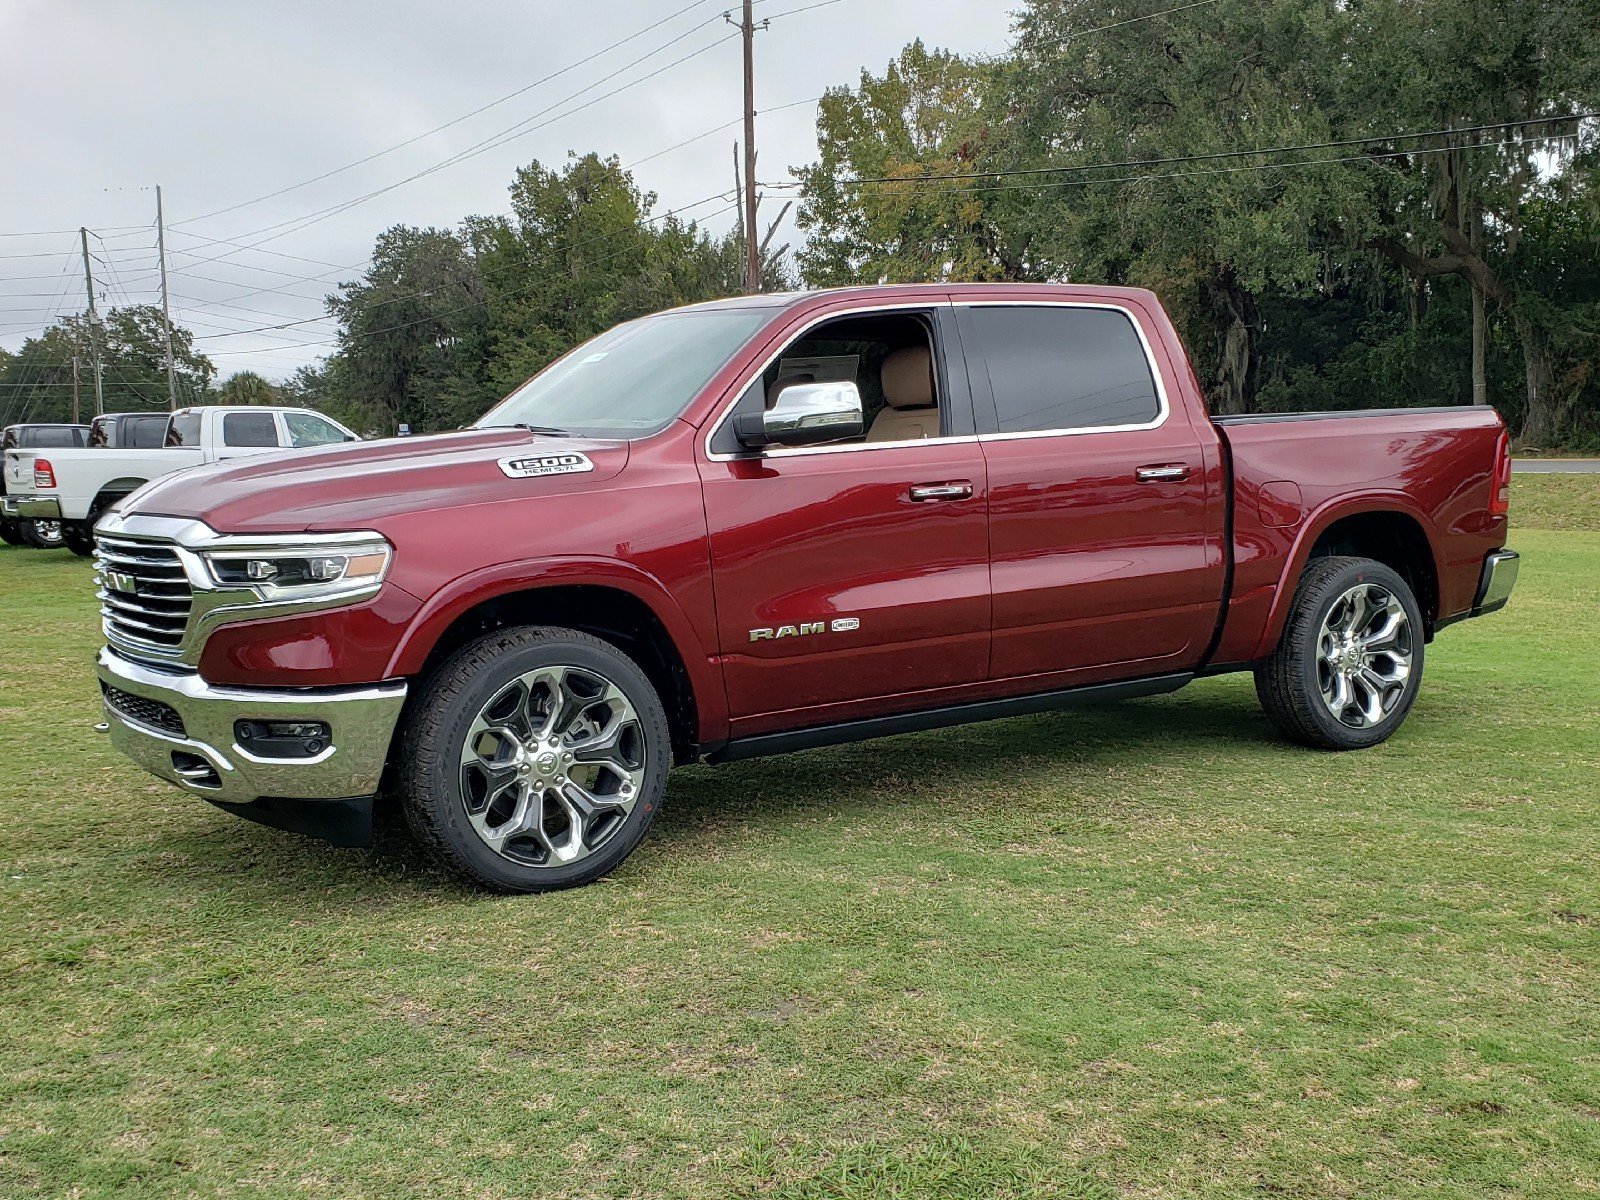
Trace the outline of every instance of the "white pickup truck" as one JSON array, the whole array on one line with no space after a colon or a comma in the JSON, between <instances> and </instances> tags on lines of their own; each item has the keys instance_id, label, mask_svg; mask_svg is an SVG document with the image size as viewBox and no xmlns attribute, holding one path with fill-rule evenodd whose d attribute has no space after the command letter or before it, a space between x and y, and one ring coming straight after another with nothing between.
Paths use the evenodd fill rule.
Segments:
<instances>
[{"instance_id":1,"label":"white pickup truck","mask_svg":"<svg viewBox=\"0 0 1600 1200\"><path fill-rule=\"evenodd\" d=\"M168 420L163 446L152 448L119 448L14 449L5 451L4 476L8 509L21 519L60 520L64 544L84 557L93 552L93 524L110 506L149 481L188 467L239 457L359 440L358 436L330 418L309 409L261 406L238 407L207 406L177 410Z\"/></svg>"}]
</instances>

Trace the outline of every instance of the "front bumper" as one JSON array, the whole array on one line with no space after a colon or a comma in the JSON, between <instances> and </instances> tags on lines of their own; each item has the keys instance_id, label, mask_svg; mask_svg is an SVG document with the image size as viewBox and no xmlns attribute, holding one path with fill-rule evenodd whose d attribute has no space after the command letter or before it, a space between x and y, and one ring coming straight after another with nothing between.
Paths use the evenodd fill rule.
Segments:
<instances>
[{"instance_id":1,"label":"front bumper","mask_svg":"<svg viewBox=\"0 0 1600 1200\"><path fill-rule=\"evenodd\" d=\"M406 684L400 681L343 689L272 689L213 687L194 672L144 666L103 647L96 662L111 743L139 766L189 792L224 806L250 805L240 813L270 824L300 829L307 825L302 812L321 805L295 805L291 802L369 801L378 789L393 733L406 697ZM331 732L326 747L309 757L267 757L242 749L236 737L236 721L323 722ZM281 814L298 807L302 817L287 821ZM338 841L325 828L313 830Z\"/></svg>"},{"instance_id":2,"label":"front bumper","mask_svg":"<svg viewBox=\"0 0 1600 1200\"><path fill-rule=\"evenodd\" d=\"M12 500L8 498L7 515L23 519L36 519L59 520L63 516L59 499L55 497L19 496ZM14 504L15 512L9 511Z\"/></svg>"},{"instance_id":3,"label":"front bumper","mask_svg":"<svg viewBox=\"0 0 1600 1200\"><path fill-rule=\"evenodd\" d=\"M1488 555L1485 560L1471 614L1475 617L1496 611L1506 605L1514 588L1518 574L1520 560L1517 552L1505 548Z\"/></svg>"}]
</instances>

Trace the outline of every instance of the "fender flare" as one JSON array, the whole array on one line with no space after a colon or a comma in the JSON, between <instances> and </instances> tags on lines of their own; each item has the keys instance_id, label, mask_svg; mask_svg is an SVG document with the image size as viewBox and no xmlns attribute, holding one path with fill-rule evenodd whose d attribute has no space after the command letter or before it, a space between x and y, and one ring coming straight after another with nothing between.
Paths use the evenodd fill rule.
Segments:
<instances>
[{"instance_id":1,"label":"fender flare","mask_svg":"<svg viewBox=\"0 0 1600 1200\"><path fill-rule=\"evenodd\" d=\"M1275 647L1285 625L1297 582L1309 559L1311 550L1323 534L1340 519L1365 513L1398 513L1412 519L1422 531L1432 557L1436 578L1443 579L1443 566L1439 558L1439 542L1431 519L1404 493L1387 490L1340 496L1325 502L1308 516L1285 558L1285 563L1256 653L1257 658L1267 657Z\"/></svg>"},{"instance_id":2,"label":"fender flare","mask_svg":"<svg viewBox=\"0 0 1600 1200\"><path fill-rule=\"evenodd\" d=\"M526 559L495 565L458 577L437 591L417 610L390 658L384 678L410 677L420 672L429 654L447 629L461 616L483 603L515 593L565 586L603 587L626 593L646 606L666 631L688 676L697 711L701 742L725 736L728 722L726 695L722 678L687 614L660 580L640 569L616 559L595 558Z\"/></svg>"}]
</instances>

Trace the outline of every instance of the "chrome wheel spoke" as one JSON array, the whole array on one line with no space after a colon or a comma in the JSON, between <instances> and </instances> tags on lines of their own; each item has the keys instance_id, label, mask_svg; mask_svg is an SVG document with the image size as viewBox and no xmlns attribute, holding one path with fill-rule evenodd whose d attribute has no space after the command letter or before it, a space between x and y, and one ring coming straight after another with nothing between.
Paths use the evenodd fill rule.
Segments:
<instances>
[{"instance_id":1,"label":"chrome wheel spoke","mask_svg":"<svg viewBox=\"0 0 1600 1200\"><path fill-rule=\"evenodd\" d=\"M608 841L634 807L644 784L647 746L637 712L621 688L591 669L556 665L530 672L497 693L470 725L460 755L463 800L473 829L493 851L516 862L533 867L564 866L586 857Z\"/></svg>"},{"instance_id":2,"label":"chrome wheel spoke","mask_svg":"<svg viewBox=\"0 0 1600 1200\"><path fill-rule=\"evenodd\" d=\"M1349 589L1330 607L1319 632L1316 654L1318 683L1325 706L1338 721L1353 728L1367 728L1381 723L1405 697L1410 679L1413 653L1412 628L1404 606L1397 596L1374 584L1360 583Z\"/></svg>"}]
</instances>

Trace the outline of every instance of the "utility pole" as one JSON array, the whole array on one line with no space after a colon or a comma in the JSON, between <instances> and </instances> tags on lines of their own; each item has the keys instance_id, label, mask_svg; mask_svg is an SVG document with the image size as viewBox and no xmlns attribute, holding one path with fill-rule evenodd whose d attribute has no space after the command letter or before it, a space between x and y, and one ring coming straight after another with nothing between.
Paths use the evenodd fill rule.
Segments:
<instances>
[{"instance_id":1,"label":"utility pole","mask_svg":"<svg viewBox=\"0 0 1600 1200\"><path fill-rule=\"evenodd\" d=\"M80 227L80 234L87 296L91 363L93 370L95 397L95 416L103 414L103 391L102 368L99 346L98 325L86 227Z\"/></svg>"},{"instance_id":2,"label":"utility pole","mask_svg":"<svg viewBox=\"0 0 1600 1200\"><path fill-rule=\"evenodd\" d=\"M757 212L753 40L758 27L753 18L753 0L742 0L742 19L736 23L741 32L743 45L744 105L744 140L743 205L746 251L745 291L752 294L760 291L760 252L756 232L756 216ZM763 19L758 28L766 29L770 23ZM728 23L735 23L729 14Z\"/></svg>"},{"instance_id":3,"label":"utility pole","mask_svg":"<svg viewBox=\"0 0 1600 1200\"><path fill-rule=\"evenodd\" d=\"M71 358L72 381L72 424L80 424L79 362L79 357L75 352Z\"/></svg>"},{"instance_id":4,"label":"utility pole","mask_svg":"<svg viewBox=\"0 0 1600 1200\"><path fill-rule=\"evenodd\" d=\"M176 410L176 390L173 345L168 292L167 271L164 242L164 219L161 188L158 184L155 189L156 193L158 236L158 253L165 346L165 364L170 410Z\"/></svg>"}]
</instances>

